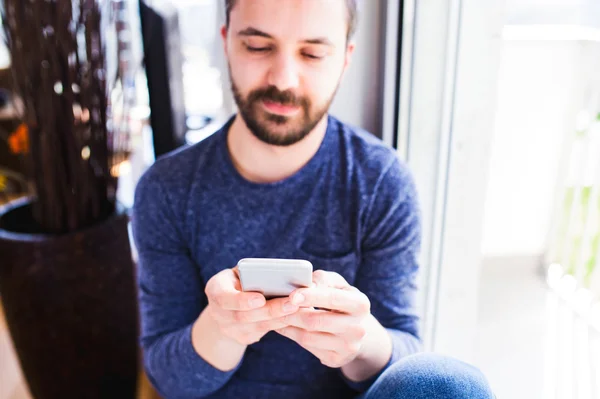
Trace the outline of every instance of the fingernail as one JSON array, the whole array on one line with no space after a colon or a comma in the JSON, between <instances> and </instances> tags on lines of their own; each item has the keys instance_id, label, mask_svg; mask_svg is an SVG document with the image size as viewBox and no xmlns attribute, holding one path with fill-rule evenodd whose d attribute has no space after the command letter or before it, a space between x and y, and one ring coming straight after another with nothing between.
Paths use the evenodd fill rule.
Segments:
<instances>
[{"instance_id":1,"label":"fingernail","mask_svg":"<svg viewBox=\"0 0 600 399\"><path fill-rule=\"evenodd\" d=\"M250 308L258 308L263 306L264 304L264 300L261 298L254 298L249 301Z\"/></svg>"},{"instance_id":2,"label":"fingernail","mask_svg":"<svg viewBox=\"0 0 600 399\"><path fill-rule=\"evenodd\" d=\"M288 301L283 304L283 311L286 312L291 312L296 310L297 308L297 306L292 303L293 302Z\"/></svg>"},{"instance_id":3,"label":"fingernail","mask_svg":"<svg viewBox=\"0 0 600 399\"><path fill-rule=\"evenodd\" d=\"M304 295L302 294L296 294L292 299L292 303L297 304L301 304L305 299Z\"/></svg>"}]
</instances>

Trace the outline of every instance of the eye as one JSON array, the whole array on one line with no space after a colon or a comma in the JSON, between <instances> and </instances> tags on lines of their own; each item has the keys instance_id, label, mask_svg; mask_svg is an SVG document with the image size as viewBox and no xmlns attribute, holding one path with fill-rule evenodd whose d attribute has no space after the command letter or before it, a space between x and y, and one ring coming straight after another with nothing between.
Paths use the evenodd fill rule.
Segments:
<instances>
[{"instance_id":1,"label":"eye","mask_svg":"<svg viewBox=\"0 0 600 399\"><path fill-rule=\"evenodd\" d=\"M246 48L249 52L254 53L265 53L271 50L271 48L269 47L254 47L247 45L245 45Z\"/></svg>"},{"instance_id":2,"label":"eye","mask_svg":"<svg viewBox=\"0 0 600 399\"><path fill-rule=\"evenodd\" d=\"M308 53L302 53L303 56L308 59L313 60L320 60L324 58L324 56L316 55Z\"/></svg>"}]
</instances>

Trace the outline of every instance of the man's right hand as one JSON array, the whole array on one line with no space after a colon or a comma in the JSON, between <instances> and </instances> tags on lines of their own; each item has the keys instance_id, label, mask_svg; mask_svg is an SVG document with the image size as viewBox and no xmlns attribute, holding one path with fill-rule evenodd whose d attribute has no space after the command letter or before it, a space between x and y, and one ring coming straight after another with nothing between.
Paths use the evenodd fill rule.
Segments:
<instances>
[{"instance_id":1,"label":"man's right hand","mask_svg":"<svg viewBox=\"0 0 600 399\"><path fill-rule=\"evenodd\" d=\"M214 276L207 282L205 290L209 303L192 327L192 343L196 352L206 361L218 369L224 371L232 370L241 361L247 346L260 340L267 332L288 326L282 320L284 316L294 313L298 310L297 305L292 305L288 297L268 300L260 293L242 291L237 268L224 270Z\"/></svg>"},{"instance_id":2,"label":"man's right hand","mask_svg":"<svg viewBox=\"0 0 600 399\"><path fill-rule=\"evenodd\" d=\"M223 335L243 345L249 345L259 341L267 332L288 326L281 321L284 316L294 313L298 310L298 306L292 303L289 297L272 299L267 301L263 295L259 293L242 291L238 272L237 268L224 270L212 277L206 285L205 291L209 302L206 311L214 321Z\"/></svg>"}]
</instances>

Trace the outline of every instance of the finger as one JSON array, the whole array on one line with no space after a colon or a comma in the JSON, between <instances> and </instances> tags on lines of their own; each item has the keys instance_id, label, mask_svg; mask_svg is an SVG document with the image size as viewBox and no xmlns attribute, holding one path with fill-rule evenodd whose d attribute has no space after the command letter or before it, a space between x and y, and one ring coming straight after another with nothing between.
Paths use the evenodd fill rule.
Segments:
<instances>
[{"instance_id":1,"label":"finger","mask_svg":"<svg viewBox=\"0 0 600 399\"><path fill-rule=\"evenodd\" d=\"M265 332L273 331L287 327L288 325L282 318L277 319L269 320L254 323L250 325L253 330L263 334L267 333Z\"/></svg>"},{"instance_id":2,"label":"finger","mask_svg":"<svg viewBox=\"0 0 600 399\"><path fill-rule=\"evenodd\" d=\"M237 264L232 270L234 274L235 278L234 284L234 288L238 291L243 291L241 284L241 282L239 270Z\"/></svg>"},{"instance_id":3,"label":"finger","mask_svg":"<svg viewBox=\"0 0 600 399\"><path fill-rule=\"evenodd\" d=\"M275 330L280 334L296 342L303 347L307 349L312 348L310 349L330 350L338 352L344 352L346 344L341 337L327 333L307 331L296 327L290 326Z\"/></svg>"},{"instance_id":4,"label":"finger","mask_svg":"<svg viewBox=\"0 0 600 399\"><path fill-rule=\"evenodd\" d=\"M268 332L287 327L287 324L281 319L276 319L263 321L254 323L244 324L231 324L225 327L225 329L234 335L241 335L249 337L259 336L261 337Z\"/></svg>"},{"instance_id":5,"label":"finger","mask_svg":"<svg viewBox=\"0 0 600 399\"><path fill-rule=\"evenodd\" d=\"M351 314L362 315L370 312L370 302L366 295L355 289L343 289L327 287L316 287L314 288L306 288L297 290L291 294L291 298L292 302L302 307L311 307L329 309Z\"/></svg>"},{"instance_id":6,"label":"finger","mask_svg":"<svg viewBox=\"0 0 600 399\"><path fill-rule=\"evenodd\" d=\"M309 331L315 331L356 336L361 339L364 334L357 330L364 329L360 322L360 318L356 316L347 314L333 312L325 310L320 310L300 309L299 311L284 317L285 322L289 325Z\"/></svg>"},{"instance_id":7,"label":"finger","mask_svg":"<svg viewBox=\"0 0 600 399\"><path fill-rule=\"evenodd\" d=\"M233 313L234 320L241 323L252 323L280 318L298 311L299 307L291 302L290 298L284 297L286 298L279 298L268 300L264 306L258 309L246 311L238 311Z\"/></svg>"},{"instance_id":8,"label":"finger","mask_svg":"<svg viewBox=\"0 0 600 399\"><path fill-rule=\"evenodd\" d=\"M358 345L351 345L356 347L347 352L337 351L329 349L324 349L316 347L310 345L311 341L310 337L303 339L294 339L299 345L314 355L326 366L333 368L339 368L343 366L356 356L356 354L360 348ZM286 329L278 329L276 332L291 339L288 335L294 334L288 331L294 327L289 327Z\"/></svg>"},{"instance_id":9,"label":"finger","mask_svg":"<svg viewBox=\"0 0 600 399\"><path fill-rule=\"evenodd\" d=\"M208 309L211 315L214 320L223 323L231 323L235 322L235 311L227 310L213 304L209 304Z\"/></svg>"},{"instance_id":10,"label":"finger","mask_svg":"<svg viewBox=\"0 0 600 399\"><path fill-rule=\"evenodd\" d=\"M236 283L238 279L233 269L228 269L219 273L212 278L207 285L205 292L210 302L223 309L228 310L238 310L238 311L255 309L264 306L266 302L265 298L262 294L253 292L244 292L236 289Z\"/></svg>"},{"instance_id":11,"label":"finger","mask_svg":"<svg viewBox=\"0 0 600 399\"><path fill-rule=\"evenodd\" d=\"M333 272L321 270L317 270L313 272L313 282L318 286L327 286L335 288L342 288L349 287L348 282L340 274Z\"/></svg>"},{"instance_id":12,"label":"finger","mask_svg":"<svg viewBox=\"0 0 600 399\"><path fill-rule=\"evenodd\" d=\"M311 348L312 349L307 349L317 357L321 362L324 365L331 368L339 368L347 364L351 358L345 356L339 353L334 351L328 350L315 349Z\"/></svg>"}]
</instances>

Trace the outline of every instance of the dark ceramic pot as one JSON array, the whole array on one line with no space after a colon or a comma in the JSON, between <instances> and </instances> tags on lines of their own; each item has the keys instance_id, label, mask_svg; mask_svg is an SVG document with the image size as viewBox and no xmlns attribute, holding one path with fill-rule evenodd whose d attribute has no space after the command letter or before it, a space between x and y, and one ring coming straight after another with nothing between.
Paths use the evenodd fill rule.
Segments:
<instances>
[{"instance_id":1,"label":"dark ceramic pot","mask_svg":"<svg viewBox=\"0 0 600 399\"><path fill-rule=\"evenodd\" d=\"M34 398L39 399L102 398L135 398L138 374L138 338L139 324L134 265L132 259L128 231L128 217L124 214L116 214L98 225L67 235L51 235L35 234L35 224L31 216L31 207L29 201L20 201L0 209L0 295L9 329L25 379Z\"/></svg>"}]
</instances>

